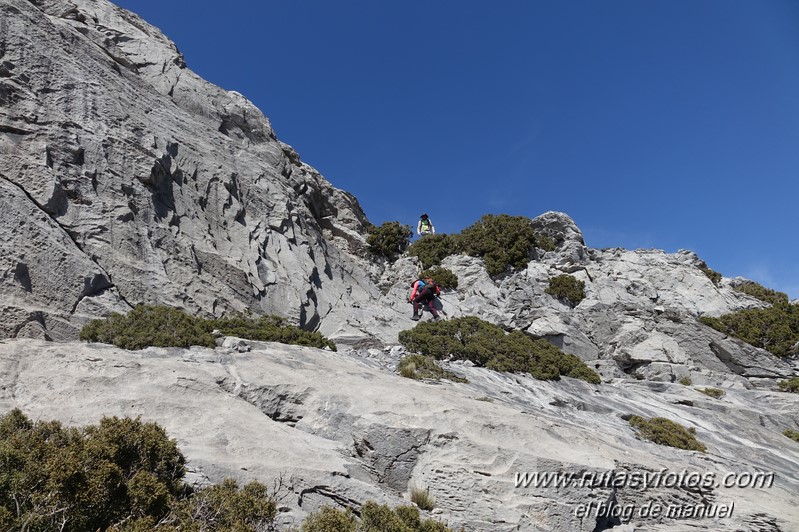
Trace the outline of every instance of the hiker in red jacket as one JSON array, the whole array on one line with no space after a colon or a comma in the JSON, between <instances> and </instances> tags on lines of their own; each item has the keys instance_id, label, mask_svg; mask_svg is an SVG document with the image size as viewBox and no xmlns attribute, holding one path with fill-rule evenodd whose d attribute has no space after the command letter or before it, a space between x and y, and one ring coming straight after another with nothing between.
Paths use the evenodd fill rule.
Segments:
<instances>
[{"instance_id":1,"label":"hiker in red jacket","mask_svg":"<svg viewBox=\"0 0 799 532\"><path fill-rule=\"evenodd\" d=\"M436 296L440 295L440 289L430 277L418 280L413 283L411 293L409 298L409 302L413 303L413 313L412 320L417 321L422 317L419 311L420 304L425 304L433 316L434 321L438 321L442 318L439 315L434 303Z\"/></svg>"}]
</instances>

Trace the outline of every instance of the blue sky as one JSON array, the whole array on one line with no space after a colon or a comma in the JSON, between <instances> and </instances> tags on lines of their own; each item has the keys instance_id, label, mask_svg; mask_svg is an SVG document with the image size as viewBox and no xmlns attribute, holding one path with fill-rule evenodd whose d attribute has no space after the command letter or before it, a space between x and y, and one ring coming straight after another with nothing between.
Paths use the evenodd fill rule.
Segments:
<instances>
[{"instance_id":1,"label":"blue sky","mask_svg":"<svg viewBox=\"0 0 799 532\"><path fill-rule=\"evenodd\" d=\"M691 249L725 276L744 276L799 298L799 248L796 244L799 159L799 2L770 0L510 0L492 3L463 0L376 2L372 0L211 1L205 0L121 0L115 3L139 14L175 42L192 70L221 87L243 93L269 117L278 136L335 185L356 195L373 224L396 220L414 226L421 212L429 213L439 232L458 232L487 213L535 216L552 209L565 212L577 222L589 247Z\"/></svg>"}]
</instances>

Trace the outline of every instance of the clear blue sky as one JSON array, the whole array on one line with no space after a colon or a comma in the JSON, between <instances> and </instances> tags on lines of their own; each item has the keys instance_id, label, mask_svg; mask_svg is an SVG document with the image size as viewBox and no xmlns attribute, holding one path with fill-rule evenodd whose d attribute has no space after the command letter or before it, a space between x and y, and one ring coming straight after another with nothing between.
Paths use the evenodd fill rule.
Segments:
<instances>
[{"instance_id":1,"label":"clear blue sky","mask_svg":"<svg viewBox=\"0 0 799 532\"><path fill-rule=\"evenodd\" d=\"M487 213L535 216L551 209L566 212L576 221L590 247L691 249L724 276L744 276L799 298L799 247L797 243L799 175L799 2L792 0L511 0L492 3L463 0L380 2L373 0L210 1L206 0L121 0L116 3L139 14L175 42L192 70L218 86L243 93L269 117L277 134L333 184L356 195L373 223L395 220L414 226L421 212L429 213L439 232L458 232Z\"/></svg>"}]
</instances>

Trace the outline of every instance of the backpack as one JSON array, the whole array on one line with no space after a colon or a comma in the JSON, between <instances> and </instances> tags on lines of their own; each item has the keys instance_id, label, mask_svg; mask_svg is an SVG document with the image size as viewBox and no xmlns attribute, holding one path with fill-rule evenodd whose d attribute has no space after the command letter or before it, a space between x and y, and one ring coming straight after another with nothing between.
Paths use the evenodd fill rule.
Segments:
<instances>
[{"instance_id":1,"label":"backpack","mask_svg":"<svg viewBox=\"0 0 799 532\"><path fill-rule=\"evenodd\" d=\"M440 290L435 282L432 279L424 285L424 288L428 289L435 295L440 294Z\"/></svg>"},{"instance_id":2,"label":"backpack","mask_svg":"<svg viewBox=\"0 0 799 532\"><path fill-rule=\"evenodd\" d=\"M421 227L422 232L431 231L432 224L429 219L425 218L426 219L421 219L420 227Z\"/></svg>"}]
</instances>

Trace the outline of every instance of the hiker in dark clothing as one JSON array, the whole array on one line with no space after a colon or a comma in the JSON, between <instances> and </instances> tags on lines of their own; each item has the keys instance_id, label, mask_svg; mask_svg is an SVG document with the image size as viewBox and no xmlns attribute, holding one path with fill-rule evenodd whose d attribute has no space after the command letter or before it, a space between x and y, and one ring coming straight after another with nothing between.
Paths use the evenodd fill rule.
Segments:
<instances>
[{"instance_id":1,"label":"hiker in dark clothing","mask_svg":"<svg viewBox=\"0 0 799 532\"><path fill-rule=\"evenodd\" d=\"M434 282L430 277L417 280L413 285L409 301L413 303L413 316L410 318L415 321L419 320L421 317L419 310L420 304L425 305L430 311L433 316L434 321L439 321L441 318L435 306L435 299L440 293L440 288Z\"/></svg>"}]
</instances>

